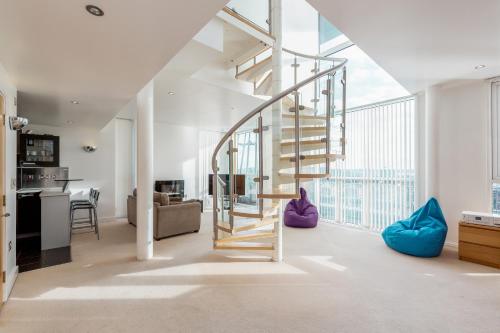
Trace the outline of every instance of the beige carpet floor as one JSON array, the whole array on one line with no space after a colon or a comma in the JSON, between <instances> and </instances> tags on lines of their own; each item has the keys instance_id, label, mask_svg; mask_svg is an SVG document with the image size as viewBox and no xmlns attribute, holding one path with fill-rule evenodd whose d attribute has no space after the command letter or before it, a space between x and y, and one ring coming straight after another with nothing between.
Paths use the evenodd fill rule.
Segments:
<instances>
[{"instance_id":1,"label":"beige carpet floor","mask_svg":"<svg viewBox=\"0 0 500 333\"><path fill-rule=\"evenodd\" d=\"M454 249L446 249L441 258L421 259L399 254L387 248L378 235L323 223L313 230L284 229L284 263L271 263L257 254L238 252L214 252L211 248L211 234L210 215L205 213L201 233L180 236L155 242L155 258L147 262L135 261L135 228L122 221L102 223L102 239L98 242L92 234L75 235L73 243L73 263L66 264L20 274L10 298L0 314L0 332L253 332L500 332L500 270L459 261Z\"/></svg>"}]
</instances>

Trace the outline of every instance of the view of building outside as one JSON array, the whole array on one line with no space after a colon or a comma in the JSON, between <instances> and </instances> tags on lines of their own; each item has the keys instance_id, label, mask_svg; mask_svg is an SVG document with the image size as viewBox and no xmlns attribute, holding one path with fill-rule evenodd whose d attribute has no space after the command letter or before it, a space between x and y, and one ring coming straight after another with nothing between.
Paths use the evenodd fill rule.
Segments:
<instances>
[{"instance_id":1,"label":"view of building outside","mask_svg":"<svg viewBox=\"0 0 500 333\"><path fill-rule=\"evenodd\" d=\"M494 183L492 185L492 212L495 214L500 214L500 184Z\"/></svg>"},{"instance_id":2,"label":"view of building outside","mask_svg":"<svg viewBox=\"0 0 500 333\"><path fill-rule=\"evenodd\" d=\"M361 226L374 230L380 230L397 220L405 218L413 212L415 199L415 145L414 134L415 98L410 96L369 106L350 109L346 116L346 155L344 160L339 160L333 163L330 178L318 180L317 201L322 219Z\"/></svg>"}]
</instances>

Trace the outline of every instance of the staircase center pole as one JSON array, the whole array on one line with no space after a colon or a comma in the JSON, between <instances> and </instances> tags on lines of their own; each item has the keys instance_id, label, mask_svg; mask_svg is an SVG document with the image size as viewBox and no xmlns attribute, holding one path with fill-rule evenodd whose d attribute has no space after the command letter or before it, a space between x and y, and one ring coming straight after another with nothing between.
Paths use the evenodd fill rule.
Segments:
<instances>
[{"instance_id":1,"label":"staircase center pole","mask_svg":"<svg viewBox=\"0 0 500 333\"><path fill-rule=\"evenodd\" d=\"M275 38L272 50L272 95L274 96L282 91L282 5L282 0L270 0L271 28L272 33ZM280 191L279 172L279 167L281 151L281 135L282 113L282 102L278 101L272 105L272 178L272 193L277 193ZM274 243L273 260L277 262L281 262L283 258L282 249L282 212L281 201L277 200L273 205L279 205L278 213L279 219L274 225L275 235Z\"/></svg>"}]
</instances>

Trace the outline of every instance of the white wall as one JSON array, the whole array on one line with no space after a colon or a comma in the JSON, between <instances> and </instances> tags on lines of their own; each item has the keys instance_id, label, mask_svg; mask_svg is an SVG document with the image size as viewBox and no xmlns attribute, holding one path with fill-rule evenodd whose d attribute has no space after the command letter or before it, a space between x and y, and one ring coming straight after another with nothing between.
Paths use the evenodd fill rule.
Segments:
<instances>
[{"instance_id":1,"label":"white wall","mask_svg":"<svg viewBox=\"0 0 500 333\"><path fill-rule=\"evenodd\" d=\"M87 196L90 187L99 188L100 192L98 212L99 217L104 218L115 217L115 131L113 120L100 131L94 128L77 127L73 126L69 127L59 127L31 124L26 128L32 129L34 133L45 134L50 134L60 136L60 166L69 167L69 174L71 178L82 178L84 181L70 183L69 188L72 193L72 197ZM98 149L92 153L85 152L82 148L85 145L95 145Z\"/></svg>"},{"instance_id":2,"label":"white wall","mask_svg":"<svg viewBox=\"0 0 500 333\"><path fill-rule=\"evenodd\" d=\"M199 133L199 129L194 127L179 126L156 122L154 129L154 180L170 180L183 179L185 183L185 196L189 198L197 198L199 193L198 174Z\"/></svg>"},{"instance_id":3,"label":"white wall","mask_svg":"<svg viewBox=\"0 0 500 333\"><path fill-rule=\"evenodd\" d=\"M454 243L458 242L458 224L462 211L467 210L485 212L491 212L488 151L489 143L489 84L483 80L472 80L439 86L436 92L436 96L438 112L437 119L437 195L449 227L447 242Z\"/></svg>"},{"instance_id":4,"label":"white wall","mask_svg":"<svg viewBox=\"0 0 500 333\"><path fill-rule=\"evenodd\" d=\"M10 213L10 217L5 219L5 232L3 258L4 264L4 268L6 272L6 283L3 285L4 289L3 296L5 301L11 290L17 275L16 256L16 188L16 165L17 139L16 132L9 129L8 125L6 125L5 136L5 186L4 190L6 195L6 212ZM17 108L14 103L17 93L16 87L10 81L2 65L0 63L0 93L4 96L5 102L5 108L6 118L17 115Z\"/></svg>"},{"instance_id":5,"label":"white wall","mask_svg":"<svg viewBox=\"0 0 500 333\"><path fill-rule=\"evenodd\" d=\"M127 217L127 196L132 193L133 185L133 179L132 175L133 171L132 155L133 147L132 137L133 129L133 121L131 120L119 118L115 118L114 122L115 130L115 213L115 217Z\"/></svg>"}]
</instances>

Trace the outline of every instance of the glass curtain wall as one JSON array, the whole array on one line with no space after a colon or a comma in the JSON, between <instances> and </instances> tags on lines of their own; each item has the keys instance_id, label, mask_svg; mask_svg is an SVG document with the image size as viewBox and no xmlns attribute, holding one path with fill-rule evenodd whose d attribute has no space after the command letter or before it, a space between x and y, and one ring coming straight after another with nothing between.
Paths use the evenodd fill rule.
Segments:
<instances>
[{"instance_id":1,"label":"glass curtain wall","mask_svg":"<svg viewBox=\"0 0 500 333\"><path fill-rule=\"evenodd\" d=\"M321 216L324 220L363 227L379 232L395 221L406 217L414 210L415 194L415 100L413 96L408 97L408 91L378 65L345 35L320 15L318 21L319 41L319 50L322 55L348 59L347 78L346 159L333 164L330 178L316 180L317 202ZM334 103L338 112L342 104L340 91L336 91ZM341 88L339 83L334 89Z\"/></svg>"},{"instance_id":2,"label":"glass curtain wall","mask_svg":"<svg viewBox=\"0 0 500 333\"><path fill-rule=\"evenodd\" d=\"M236 133L237 160L236 161L236 173L245 175L245 196L238 196L238 203L252 205L256 205L257 183L253 181L255 177L258 177L258 141L257 134L250 130Z\"/></svg>"},{"instance_id":3,"label":"glass curtain wall","mask_svg":"<svg viewBox=\"0 0 500 333\"><path fill-rule=\"evenodd\" d=\"M379 232L392 222L406 217L414 210L415 194L414 128L415 110L415 100L413 96L348 110L346 122L346 139L347 143L345 160L335 162L330 179L319 179L319 205L321 217L326 220L365 227Z\"/></svg>"}]
</instances>

